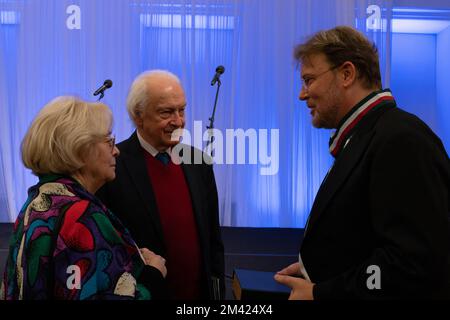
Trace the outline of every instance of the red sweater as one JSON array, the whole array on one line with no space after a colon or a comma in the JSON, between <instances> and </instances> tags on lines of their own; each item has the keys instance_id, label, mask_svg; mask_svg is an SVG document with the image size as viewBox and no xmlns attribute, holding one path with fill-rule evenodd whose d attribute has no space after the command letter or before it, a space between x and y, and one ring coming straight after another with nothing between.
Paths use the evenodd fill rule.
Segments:
<instances>
[{"instance_id":1,"label":"red sweater","mask_svg":"<svg viewBox=\"0 0 450 320\"><path fill-rule=\"evenodd\" d=\"M181 167L170 161L167 166L145 151L145 158L147 166L147 170L154 192L163 232L166 249L166 266L168 271L166 279L168 283L169 291L172 299L196 299L200 298L201 268L201 258L197 227L194 215L189 189Z\"/></svg>"}]
</instances>

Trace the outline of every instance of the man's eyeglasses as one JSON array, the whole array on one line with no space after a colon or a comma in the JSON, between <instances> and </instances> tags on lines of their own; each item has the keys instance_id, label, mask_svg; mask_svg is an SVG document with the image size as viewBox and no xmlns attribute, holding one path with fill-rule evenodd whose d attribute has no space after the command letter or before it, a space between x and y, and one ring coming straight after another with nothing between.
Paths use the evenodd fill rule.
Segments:
<instances>
[{"instance_id":1,"label":"man's eyeglasses","mask_svg":"<svg viewBox=\"0 0 450 320\"><path fill-rule=\"evenodd\" d=\"M107 140L106 141L111 149L111 152L113 152L115 147L115 137L113 134L112 136L108 136Z\"/></svg>"},{"instance_id":2,"label":"man's eyeglasses","mask_svg":"<svg viewBox=\"0 0 450 320\"><path fill-rule=\"evenodd\" d=\"M301 79L302 87L304 90L308 90L310 86L316 79L330 71L331 71L337 68L339 66L334 66L318 74L313 76L307 75L302 78Z\"/></svg>"}]
</instances>

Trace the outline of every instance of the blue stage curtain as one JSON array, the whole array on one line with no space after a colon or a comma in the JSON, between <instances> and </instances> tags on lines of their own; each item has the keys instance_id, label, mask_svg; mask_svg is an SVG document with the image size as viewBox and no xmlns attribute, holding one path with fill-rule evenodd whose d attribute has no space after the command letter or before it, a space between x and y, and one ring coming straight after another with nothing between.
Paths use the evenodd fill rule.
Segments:
<instances>
[{"instance_id":1,"label":"blue stage curtain","mask_svg":"<svg viewBox=\"0 0 450 320\"><path fill-rule=\"evenodd\" d=\"M114 83L102 100L112 108L115 119L114 129L118 142L132 134L133 126L124 108L127 92L134 77L146 69L167 69L177 74L185 87L188 101L186 127L193 133L194 121L202 121L203 132L211 114L216 90L209 85L217 65L225 66L214 126L225 134L226 129L254 129L259 140L260 130L269 129L267 141L277 129L280 140L268 145L279 148L278 172L273 175L262 175L261 170L267 167L258 155L256 164L218 164L214 166L219 193L221 224L225 226L256 227L303 227L320 184L333 161L327 150L330 131L314 129L311 125L310 115L304 103L298 100L300 85L299 71L292 57L293 48L308 35L316 31L342 24L355 26L371 37L380 47L384 80L389 79L389 30L368 30L364 27L369 1L352 0L208 0L140 0L51 0L29 1L0 0L1 21L0 26L0 146L2 155L0 166L0 199L7 199L9 211L0 215L0 220L13 221L26 198L26 189L37 180L22 164L20 158L20 143L32 119L47 102L58 95L74 94L86 99L95 100L91 93L108 78ZM389 19L390 1L369 2L381 6L383 19Z\"/></svg>"}]
</instances>

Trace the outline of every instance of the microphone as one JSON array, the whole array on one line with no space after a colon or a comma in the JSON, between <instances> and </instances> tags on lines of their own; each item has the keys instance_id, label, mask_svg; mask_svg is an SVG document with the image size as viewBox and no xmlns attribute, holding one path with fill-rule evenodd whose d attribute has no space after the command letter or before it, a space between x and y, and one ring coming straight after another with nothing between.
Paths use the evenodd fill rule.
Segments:
<instances>
[{"instance_id":1,"label":"microphone","mask_svg":"<svg viewBox=\"0 0 450 320\"><path fill-rule=\"evenodd\" d=\"M225 68L221 65L216 68L216 72L211 82L211 87L212 85L213 87L218 80L220 85L220 79L219 79L222 73L223 74L225 70Z\"/></svg>"},{"instance_id":2,"label":"microphone","mask_svg":"<svg viewBox=\"0 0 450 320\"><path fill-rule=\"evenodd\" d=\"M96 96L102 93L102 95L104 91L109 88L112 87L112 81L108 79L106 80L105 80L103 85L98 89L95 91L93 95Z\"/></svg>"}]
</instances>

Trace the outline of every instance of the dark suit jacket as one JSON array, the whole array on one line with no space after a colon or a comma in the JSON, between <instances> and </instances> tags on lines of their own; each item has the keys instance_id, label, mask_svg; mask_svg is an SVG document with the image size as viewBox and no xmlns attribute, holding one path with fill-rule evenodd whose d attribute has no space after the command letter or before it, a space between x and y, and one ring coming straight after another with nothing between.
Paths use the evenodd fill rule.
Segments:
<instances>
[{"instance_id":1,"label":"dark suit jacket","mask_svg":"<svg viewBox=\"0 0 450 320\"><path fill-rule=\"evenodd\" d=\"M116 164L116 179L102 187L97 194L111 211L117 215L130 232L139 247L145 247L164 257L166 251L161 224L152 185L148 176L143 150L135 132L130 138L117 145L120 151ZM190 192L196 222L198 228L204 273L202 286L204 299L213 299L213 290L212 277L220 278L221 293L223 298L224 288L224 250L220 232L217 191L212 166L203 163L201 164L181 164ZM196 153L202 152L197 149L190 147L192 156Z\"/></svg>"},{"instance_id":2,"label":"dark suit jacket","mask_svg":"<svg viewBox=\"0 0 450 320\"><path fill-rule=\"evenodd\" d=\"M449 271L448 259L450 250L448 222L450 195L450 166L448 156L439 138L418 118L398 108L394 107L377 110L363 118L348 144L336 160L333 167L319 189L312 210L300 251L303 262L312 282L316 283L313 292L315 299L344 298L437 298L448 297ZM372 265L379 267L381 289L368 289L367 282L374 284Z\"/></svg>"}]
</instances>

